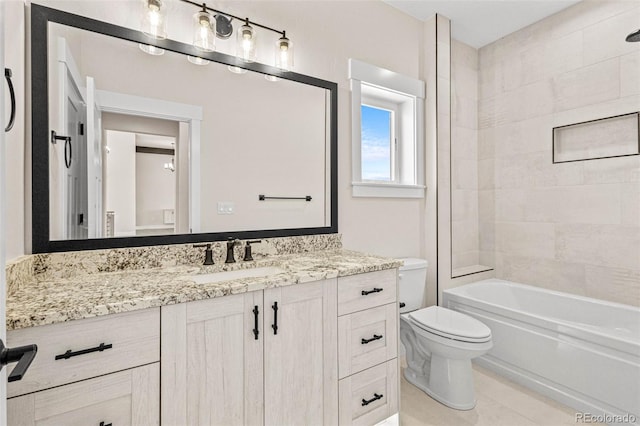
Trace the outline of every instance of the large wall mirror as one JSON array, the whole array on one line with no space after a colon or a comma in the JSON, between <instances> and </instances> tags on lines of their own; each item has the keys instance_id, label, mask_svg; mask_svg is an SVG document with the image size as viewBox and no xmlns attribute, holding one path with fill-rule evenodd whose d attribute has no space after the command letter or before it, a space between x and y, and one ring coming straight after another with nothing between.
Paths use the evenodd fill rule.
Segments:
<instances>
[{"instance_id":1,"label":"large wall mirror","mask_svg":"<svg viewBox=\"0 0 640 426\"><path fill-rule=\"evenodd\" d=\"M33 253L219 240L229 238L260 238L337 232L337 84L257 63L246 63L222 53L203 53L186 44L171 40L152 40L140 32L33 4L31 14L33 107ZM164 50L163 55L150 55L149 51Z\"/></svg>"}]
</instances>

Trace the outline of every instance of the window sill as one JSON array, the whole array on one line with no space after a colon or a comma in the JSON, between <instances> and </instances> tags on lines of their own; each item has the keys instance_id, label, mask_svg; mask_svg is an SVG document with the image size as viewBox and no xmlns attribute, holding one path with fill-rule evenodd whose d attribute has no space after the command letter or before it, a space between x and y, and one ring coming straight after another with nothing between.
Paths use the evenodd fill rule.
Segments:
<instances>
[{"instance_id":1,"label":"window sill","mask_svg":"<svg viewBox=\"0 0 640 426\"><path fill-rule=\"evenodd\" d=\"M367 197L390 198L424 198L425 194L425 185L413 185L391 184L364 182L352 182L352 193L353 197Z\"/></svg>"}]
</instances>

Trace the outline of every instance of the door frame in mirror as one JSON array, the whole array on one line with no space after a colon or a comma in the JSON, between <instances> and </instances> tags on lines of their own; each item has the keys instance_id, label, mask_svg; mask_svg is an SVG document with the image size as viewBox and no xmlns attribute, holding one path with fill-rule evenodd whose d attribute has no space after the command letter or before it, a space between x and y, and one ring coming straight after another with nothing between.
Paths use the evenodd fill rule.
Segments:
<instances>
[{"instance_id":1,"label":"door frame in mirror","mask_svg":"<svg viewBox=\"0 0 640 426\"><path fill-rule=\"evenodd\" d=\"M32 253L39 253L161 245L219 241L229 238L248 239L327 234L338 233L338 211L337 180L338 176L337 143L337 87L336 83L258 63L246 63L233 56L217 52L204 53L191 45L167 39L155 40L136 30L115 25L36 4L31 4L31 91L32 113L32 189L31 193L32 213ZM330 226L320 227L259 230L130 237L100 238L77 240L50 240L49 151L50 130L48 97L42 94L48 94L48 25L52 22L137 43L152 45L169 51L192 56L198 56L211 61L326 89L330 94L330 142Z\"/></svg>"}]
</instances>

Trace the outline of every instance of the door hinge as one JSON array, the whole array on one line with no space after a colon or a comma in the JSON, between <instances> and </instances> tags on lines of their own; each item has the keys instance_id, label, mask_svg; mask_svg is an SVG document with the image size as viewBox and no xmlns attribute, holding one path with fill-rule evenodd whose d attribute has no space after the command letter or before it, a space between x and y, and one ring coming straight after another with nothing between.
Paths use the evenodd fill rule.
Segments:
<instances>
[{"instance_id":1,"label":"door hinge","mask_svg":"<svg viewBox=\"0 0 640 426\"><path fill-rule=\"evenodd\" d=\"M84 135L84 123L82 123L80 122L78 126L78 132L80 136Z\"/></svg>"}]
</instances>

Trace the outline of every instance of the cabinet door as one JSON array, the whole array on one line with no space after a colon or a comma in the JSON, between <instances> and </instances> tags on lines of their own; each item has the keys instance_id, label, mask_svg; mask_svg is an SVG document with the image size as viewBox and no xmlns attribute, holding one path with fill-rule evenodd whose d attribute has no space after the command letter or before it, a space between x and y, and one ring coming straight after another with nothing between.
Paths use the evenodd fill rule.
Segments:
<instances>
[{"instance_id":1,"label":"cabinet door","mask_svg":"<svg viewBox=\"0 0 640 426\"><path fill-rule=\"evenodd\" d=\"M147 426L159 424L159 363L144 366L26 395L7 400L8 424L14 426L79 426L109 424L121 426Z\"/></svg>"},{"instance_id":2,"label":"cabinet door","mask_svg":"<svg viewBox=\"0 0 640 426\"><path fill-rule=\"evenodd\" d=\"M161 314L161 403L162 423L166 426L203 425L263 425L263 328L262 290L238 295L162 307ZM258 338L254 335L255 317L253 310L258 307Z\"/></svg>"},{"instance_id":3,"label":"cabinet door","mask_svg":"<svg viewBox=\"0 0 640 426\"><path fill-rule=\"evenodd\" d=\"M337 279L264 290L265 310L265 343L264 374L265 426L307 425L334 425L338 423L337 366Z\"/></svg>"}]
</instances>

